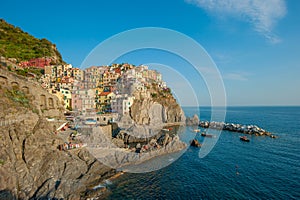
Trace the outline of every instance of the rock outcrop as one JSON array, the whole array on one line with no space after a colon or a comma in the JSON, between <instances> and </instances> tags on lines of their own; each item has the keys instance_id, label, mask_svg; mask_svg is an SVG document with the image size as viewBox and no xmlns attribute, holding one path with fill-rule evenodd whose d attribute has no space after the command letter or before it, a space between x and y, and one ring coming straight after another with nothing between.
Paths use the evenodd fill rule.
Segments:
<instances>
[{"instance_id":1,"label":"rock outcrop","mask_svg":"<svg viewBox=\"0 0 300 200\"><path fill-rule=\"evenodd\" d=\"M0 122L0 199L42 199L40 198L50 199L54 198L59 199L80 199L87 195L92 187L107 177L112 175L116 172L110 168L105 166L98 161L84 148L67 151L59 151L56 147L64 141L61 138L53 133L53 128L45 118L37 112L32 107L24 105L5 94L3 86L0 90ZM21 96L15 96L21 99Z\"/></svg>"},{"instance_id":2,"label":"rock outcrop","mask_svg":"<svg viewBox=\"0 0 300 200\"><path fill-rule=\"evenodd\" d=\"M34 81L29 78L18 75L8 71L2 66L0 66L0 98L4 97L8 97L8 100L12 100L16 104L8 104L4 101L2 106L4 110L18 110L17 108L20 106L26 107L37 113L41 116L46 117L53 117L58 119L63 117L63 112L65 109L56 96L49 93L41 87L38 83ZM16 117L16 113L8 112L8 114L11 114Z\"/></svg>"},{"instance_id":3,"label":"rock outcrop","mask_svg":"<svg viewBox=\"0 0 300 200\"><path fill-rule=\"evenodd\" d=\"M200 122L198 115L195 114L192 118L187 117L186 120L186 125L189 126L198 126L199 124L199 120Z\"/></svg>"},{"instance_id":4,"label":"rock outcrop","mask_svg":"<svg viewBox=\"0 0 300 200\"><path fill-rule=\"evenodd\" d=\"M197 139L193 139L191 142L191 146L197 147L201 147L201 145Z\"/></svg>"},{"instance_id":5,"label":"rock outcrop","mask_svg":"<svg viewBox=\"0 0 300 200\"><path fill-rule=\"evenodd\" d=\"M121 169L126 166L130 166L142 163L155 157L160 156L165 154L177 152L186 148L186 144L180 140L178 136L174 136L172 137L168 135L164 135L158 140L152 140L149 144L141 145L139 142L134 149L136 151L121 149L123 148L113 148L108 150L103 148L89 148L89 151L94 155L100 160L108 166L110 166L113 168Z\"/></svg>"},{"instance_id":6,"label":"rock outcrop","mask_svg":"<svg viewBox=\"0 0 300 200\"><path fill-rule=\"evenodd\" d=\"M143 125L157 125L165 123L184 122L185 122L185 118L183 110L181 108L172 95L169 95L171 96L161 98L155 97L157 98L136 98L132 106L131 105L130 115L136 124Z\"/></svg>"},{"instance_id":7,"label":"rock outcrop","mask_svg":"<svg viewBox=\"0 0 300 200\"><path fill-rule=\"evenodd\" d=\"M255 125L246 125L230 123L218 122L212 122L204 121L200 121L199 124L200 127L214 129L221 130L225 130L233 132L237 132L247 134L259 136L265 136L276 137L269 132Z\"/></svg>"},{"instance_id":8,"label":"rock outcrop","mask_svg":"<svg viewBox=\"0 0 300 200\"><path fill-rule=\"evenodd\" d=\"M183 111L171 93L169 89L160 88L157 84L153 83L147 86L148 87L146 91L135 91L134 94L135 99L130 109L130 115L125 115L121 117L118 123L119 128L114 136L113 143L118 147L124 146L129 148L129 152L118 150L106 153L101 150L92 149L99 155L101 155L101 159L110 166L119 167L130 164L130 165L143 162L144 161L163 154L180 151L188 146L178 138L178 131L185 122L185 116Z\"/></svg>"}]
</instances>

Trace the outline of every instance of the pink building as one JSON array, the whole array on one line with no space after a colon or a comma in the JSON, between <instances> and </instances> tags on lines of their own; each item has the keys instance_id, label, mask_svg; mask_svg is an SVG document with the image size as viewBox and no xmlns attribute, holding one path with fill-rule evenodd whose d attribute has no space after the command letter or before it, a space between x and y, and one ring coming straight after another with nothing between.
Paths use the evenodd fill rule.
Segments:
<instances>
[{"instance_id":1,"label":"pink building","mask_svg":"<svg viewBox=\"0 0 300 200\"><path fill-rule=\"evenodd\" d=\"M72 103L72 109L78 111L82 110L82 100L81 93L80 95L78 90L78 93L73 93L73 91L71 95Z\"/></svg>"},{"instance_id":2,"label":"pink building","mask_svg":"<svg viewBox=\"0 0 300 200\"><path fill-rule=\"evenodd\" d=\"M46 67L44 66L49 66L52 60L51 58L36 58L32 59L28 61L24 61L19 63L19 67L20 66L24 68L30 67L34 67L43 69Z\"/></svg>"}]
</instances>

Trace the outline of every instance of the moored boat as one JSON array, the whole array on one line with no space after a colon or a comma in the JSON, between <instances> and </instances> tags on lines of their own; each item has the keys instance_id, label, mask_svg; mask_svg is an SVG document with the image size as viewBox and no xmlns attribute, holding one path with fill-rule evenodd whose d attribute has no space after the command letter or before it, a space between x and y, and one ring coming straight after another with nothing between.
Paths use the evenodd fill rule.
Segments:
<instances>
[{"instance_id":1,"label":"moored boat","mask_svg":"<svg viewBox=\"0 0 300 200\"><path fill-rule=\"evenodd\" d=\"M271 134L270 137L273 138L278 138L278 136Z\"/></svg>"},{"instance_id":2,"label":"moored boat","mask_svg":"<svg viewBox=\"0 0 300 200\"><path fill-rule=\"evenodd\" d=\"M250 141L249 137L248 139L247 136L240 136L240 140L247 142L251 142Z\"/></svg>"},{"instance_id":3,"label":"moored boat","mask_svg":"<svg viewBox=\"0 0 300 200\"><path fill-rule=\"evenodd\" d=\"M211 137L211 138L215 136L211 134L201 133L201 136L206 137Z\"/></svg>"}]
</instances>

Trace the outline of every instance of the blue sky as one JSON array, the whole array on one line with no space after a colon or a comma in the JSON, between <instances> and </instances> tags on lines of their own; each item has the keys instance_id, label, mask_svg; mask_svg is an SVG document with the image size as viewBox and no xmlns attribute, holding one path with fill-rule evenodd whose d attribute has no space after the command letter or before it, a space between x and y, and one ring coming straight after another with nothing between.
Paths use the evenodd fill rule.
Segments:
<instances>
[{"instance_id":1,"label":"blue sky","mask_svg":"<svg viewBox=\"0 0 300 200\"><path fill-rule=\"evenodd\" d=\"M300 105L300 15L300 1L286 0L225 0L221 1L213 0L150 0L144 1L140 0L126 1L67 1L20 1L1 1L1 8L0 17L39 38L46 38L56 44L65 61L79 67L87 55L100 43L111 36L130 29L145 27L161 27L171 29L182 33L192 38L203 46L216 64L223 78L227 96L227 105ZM158 56L165 59L153 59L154 52L145 51L123 56L118 61L130 62L134 64L161 62L175 68L179 63L184 66L184 62L179 61L175 63L173 58L163 53ZM210 105L210 99L203 82L196 77L190 76L188 79L197 90L196 92L201 105ZM195 103L182 91L177 91L183 105L190 105ZM172 84L178 84L178 79L165 77ZM101 65L101 60L94 65Z\"/></svg>"}]
</instances>

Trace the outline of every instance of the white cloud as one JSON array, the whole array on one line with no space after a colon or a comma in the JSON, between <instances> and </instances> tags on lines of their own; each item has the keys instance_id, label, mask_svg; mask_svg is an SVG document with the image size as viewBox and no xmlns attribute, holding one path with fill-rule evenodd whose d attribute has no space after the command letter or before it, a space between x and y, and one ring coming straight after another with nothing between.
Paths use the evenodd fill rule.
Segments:
<instances>
[{"instance_id":1,"label":"white cloud","mask_svg":"<svg viewBox=\"0 0 300 200\"><path fill-rule=\"evenodd\" d=\"M280 42L280 40L272 31L278 20L284 17L286 13L286 7L285 0L185 0L186 2L197 5L198 7L202 8L211 13L220 14L224 15L237 17L242 20L244 20L253 24L255 30L263 35L270 41L274 43Z\"/></svg>"}]
</instances>

